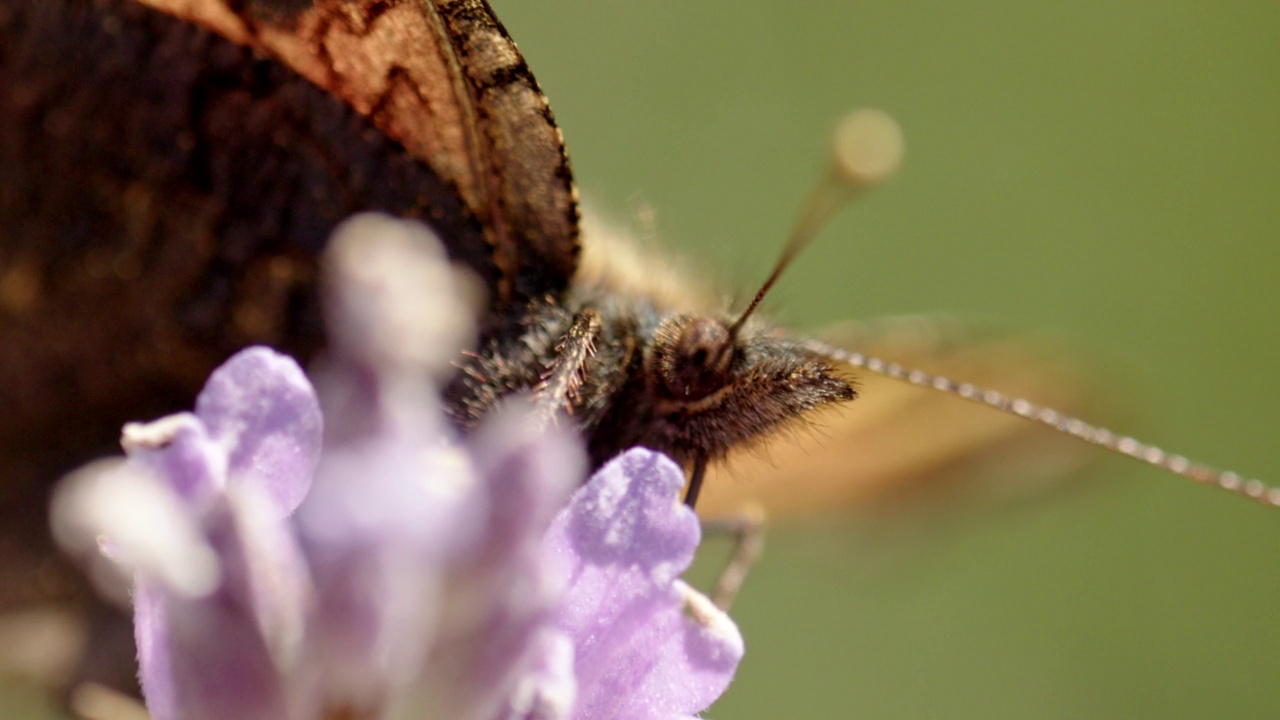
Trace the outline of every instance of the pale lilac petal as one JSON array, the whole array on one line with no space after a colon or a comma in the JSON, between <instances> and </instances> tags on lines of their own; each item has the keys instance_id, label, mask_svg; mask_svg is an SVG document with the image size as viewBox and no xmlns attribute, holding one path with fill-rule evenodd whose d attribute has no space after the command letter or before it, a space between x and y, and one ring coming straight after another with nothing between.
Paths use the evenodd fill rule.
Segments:
<instances>
[{"instance_id":1,"label":"pale lilac petal","mask_svg":"<svg viewBox=\"0 0 1280 720\"><path fill-rule=\"evenodd\" d=\"M309 548L316 584L318 606L309 629L307 660L317 688L314 701L318 706L368 708L382 708L417 676L434 631L439 604L439 579L429 566L424 569L419 556L394 545L385 547Z\"/></svg>"},{"instance_id":2,"label":"pale lilac petal","mask_svg":"<svg viewBox=\"0 0 1280 720\"><path fill-rule=\"evenodd\" d=\"M220 561L186 502L159 476L134 461L101 460L73 473L60 483L51 503L51 524L56 539L64 549L87 560L96 586L103 594L127 606L129 585L138 574L150 577L176 593L189 596L207 595L220 581Z\"/></svg>"},{"instance_id":3,"label":"pale lilac petal","mask_svg":"<svg viewBox=\"0 0 1280 720\"><path fill-rule=\"evenodd\" d=\"M276 720L288 717L285 689L257 627L238 607L211 599L190 600L178 598L166 590L140 579L135 586L135 636L138 643L141 685L153 720L219 720L233 717L242 720Z\"/></svg>"},{"instance_id":4,"label":"pale lilac petal","mask_svg":"<svg viewBox=\"0 0 1280 720\"><path fill-rule=\"evenodd\" d=\"M192 413L178 413L147 423L127 423L122 432L121 445L131 460L141 466L149 468L173 491L186 501L191 508L198 511L209 499L222 491L226 476L227 462L226 452L208 433L206 425Z\"/></svg>"},{"instance_id":5,"label":"pale lilac petal","mask_svg":"<svg viewBox=\"0 0 1280 720\"><path fill-rule=\"evenodd\" d=\"M324 258L321 277L330 352L378 371L386 381L405 373L423 380L451 373L456 352L473 342L474 320L480 294L473 277L450 263L444 246L431 229L420 223L367 212L353 216L335 228Z\"/></svg>"},{"instance_id":6,"label":"pale lilac petal","mask_svg":"<svg viewBox=\"0 0 1280 720\"><path fill-rule=\"evenodd\" d=\"M541 556L540 539L586 474L586 461L580 440L575 433L561 427L539 428L532 424L533 409L521 404L509 408L484 426L470 442L470 453L492 499L484 533L482 553L493 557L523 553ZM529 538L537 538L537 542L529 543Z\"/></svg>"},{"instance_id":7,"label":"pale lilac petal","mask_svg":"<svg viewBox=\"0 0 1280 720\"><path fill-rule=\"evenodd\" d=\"M574 649L572 641L567 635L545 626L531 640L526 671L509 700L507 708L496 716L501 720L567 720L573 716L573 709L576 702L577 684L574 672Z\"/></svg>"},{"instance_id":8,"label":"pale lilac petal","mask_svg":"<svg viewBox=\"0 0 1280 720\"><path fill-rule=\"evenodd\" d=\"M678 500L685 476L671 460L657 453L637 447L606 464L574 498L546 535L545 547L551 559L565 568L572 578L555 624L574 639L579 698L574 718L669 718L694 714L706 708L729 684L743 651L741 637L727 616L719 615L710 623L684 616L691 591L676 579L687 568L701 535L696 515Z\"/></svg>"},{"instance_id":9,"label":"pale lilac petal","mask_svg":"<svg viewBox=\"0 0 1280 720\"><path fill-rule=\"evenodd\" d=\"M276 502L252 487L231 487L227 495L226 542L235 544L220 550L225 577L224 591L244 607L255 622L277 667L293 667L301 653L307 621L314 601L311 575L308 564L292 527L278 520Z\"/></svg>"},{"instance_id":10,"label":"pale lilac petal","mask_svg":"<svg viewBox=\"0 0 1280 720\"><path fill-rule=\"evenodd\" d=\"M213 374L201 396L196 414L182 413L152 423L129 425L122 440L130 458L115 494L130 500L128 511L101 516L99 524L111 556L133 571L135 619L142 687L156 719L281 718L288 706L289 680L280 670L298 656L311 598L306 563L284 518L307 490L318 453L321 427L317 401L304 375L292 360L260 347L239 353ZM207 567L209 582L195 583L172 569Z\"/></svg>"},{"instance_id":11,"label":"pale lilac petal","mask_svg":"<svg viewBox=\"0 0 1280 720\"><path fill-rule=\"evenodd\" d=\"M315 578L318 606L312 626L310 654L329 702L376 706L389 691L405 686L417 675L434 628L443 566L457 531L475 525L481 503L467 465L443 445L433 451L418 443L371 439L326 453L311 494L297 512L298 529Z\"/></svg>"},{"instance_id":12,"label":"pale lilac petal","mask_svg":"<svg viewBox=\"0 0 1280 720\"><path fill-rule=\"evenodd\" d=\"M213 373L197 399L195 413L208 429L208 434L223 446L228 455L227 483L250 484L265 490L275 503L281 517L291 514L306 494L319 457L322 433L322 422L318 401L309 381L293 359L266 348L256 347L237 353Z\"/></svg>"},{"instance_id":13,"label":"pale lilac petal","mask_svg":"<svg viewBox=\"0 0 1280 720\"><path fill-rule=\"evenodd\" d=\"M298 532L310 561L317 588L318 605L310 642L312 659L328 703L378 706L419 676L438 619L440 587L449 557L474 544L485 514L485 499L466 454L439 433L441 422L430 405L416 403L410 398L379 397L364 406L401 405L386 413L377 432L356 432L334 439L327 448L311 492L296 514ZM332 365L320 380L327 385L335 380ZM353 429L345 419L330 426Z\"/></svg>"},{"instance_id":14,"label":"pale lilac petal","mask_svg":"<svg viewBox=\"0 0 1280 720\"><path fill-rule=\"evenodd\" d=\"M171 654L168 609L168 594L162 591L153 583L135 581L132 590L132 601L134 605L133 625L139 664L139 680L149 713L153 720L164 720L179 717L182 700L178 695L179 689L173 678L174 662Z\"/></svg>"},{"instance_id":15,"label":"pale lilac petal","mask_svg":"<svg viewBox=\"0 0 1280 720\"><path fill-rule=\"evenodd\" d=\"M735 624L706 597L677 580L676 588L683 596L683 604L662 606L649 620L644 634L629 638L625 653L626 661L634 662L639 682L617 706L615 716L628 718L661 717L703 709L711 705L728 687L744 652L743 640ZM624 674L628 669L621 664L616 670Z\"/></svg>"},{"instance_id":16,"label":"pale lilac petal","mask_svg":"<svg viewBox=\"0 0 1280 720\"><path fill-rule=\"evenodd\" d=\"M461 286L440 243L420 224L365 214L351 219L336 230L324 260L322 277L330 346L315 375L326 417L325 451L314 488L298 512L298 527L316 579L318 607L310 643L320 685L330 706L356 706L368 711L386 708L419 677L441 620L442 589L454 559L475 549L484 530L487 498L465 451L451 443L431 378L446 369L472 330L472 310L461 296Z\"/></svg>"},{"instance_id":17,"label":"pale lilac petal","mask_svg":"<svg viewBox=\"0 0 1280 720\"><path fill-rule=\"evenodd\" d=\"M216 499L202 516L204 532L221 563L221 582L212 593L197 597L182 595L142 574L136 578L135 621L143 691L158 720L163 720L160 709L176 700L176 716L193 720L205 718L280 718L288 703L290 679L284 669L296 661L310 604L308 570L291 532L279 520L275 502L248 485Z\"/></svg>"},{"instance_id":18,"label":"pale lilac petal","mask_svg":"<svg viewBox=\"0 0 1280 720\"><path fill-rule=\"evenodd\" d=\"M195 720L225 718L282 718L288 704L290 679L284 669L296 661L310 604L309 581L305 563L291 533L281 524L275 503L249 486L217 499L203 516L204 532L221 563L221 582L212 593L195 597L175 592L172 587L139 573L135 586L135 626L144 694L157 720L173 717Z\"/></svg>"},{"instance_id":19,"label":"pale lilac petal","mask_svg":"<svg viewBox=\"0 0 1280 720\"><path fill-rule=\"evenodd\" d=\"M477 521L478 541L474 547L451 558L444 608L430 659L421 682L422 693L436 697L440 717L495 717L533 661L529 648L536 633L548 624L563 592L564 578L542 561L541 539L556 512L564 503L584 472L585 461L579 440L566 430L543 431L532 426L524 409L513 408L482 429L470 445L487 500L487 513Z\"/></svg>"},{"instance_id":20,"label":"pale lilac petal","mask_svg":"<svg viewBox=\"0 0 1280 720\"><path fill-rule=\"evenodd\" d=\"M419 439L446 435L434 378L451 369L458 352L471 342L474 331L475 304L470 285L448 261L446 250L429 228L417 223L374 214L355 215L336 228L323 259L321 278L329 344L326 355L313 367L327 418L326 442L331 446L365 438L404 434Z\"/></svg>"},{"instance_id":21,"label":"pale lilac petal","mask_svg":"<svg viewBox=\"0 0 1280 720\"><path fill-rule=\"evenodd\" d=\"M464 281L455 279L428 233L399 221L365 217L344 226L326 263L331 346L316 375L318 394L292 361L261 347L238 354L213 374L192 412L127 429L127 489L121 498L69 504L81 547L105 527L117 538L103 546L132 570L142 686L154 720L365 717L462 720L687 719L709 706L726 688L742 655L742 639L730 619L679 580L699 542L699 521L678 499L684 475L667 457L634 449L604 468L564 506L585 469L580 439L566 428L543 431L509 407L465 443L450 433L432 380L444 374L468 330Z\"/></svg>"},{"instance_id":22,"label":"pale lilac petal","mask_svg":"<svg viewBox=\"0 0 1280 720\"><path fill-rule=\"evenodd\" d=\"M310 495L298 510L297 525L310 544L359 546L381 542L413 545L431 553L444 554L439 545L457 542L452 535L475 526L481 507L477 505L477 480L464 453L438 439L382 436L347 444L327 450Z\"/></svg>"}]
</instances>

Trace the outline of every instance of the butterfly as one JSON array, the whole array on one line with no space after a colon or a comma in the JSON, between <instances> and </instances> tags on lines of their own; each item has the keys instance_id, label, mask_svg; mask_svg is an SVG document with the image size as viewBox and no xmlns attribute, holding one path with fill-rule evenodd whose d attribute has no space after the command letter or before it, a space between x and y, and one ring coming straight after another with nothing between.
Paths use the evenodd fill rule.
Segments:
<instances>
[{"instance_id":1,"label":"butterfly","mask_svg":"<svg viewBox=\"0 0 1280 720\"><path fill-rule=\"evenodd\" d=\"M604 263L579 263L579 203L559 129L530 71L487 4L480 2L255 2L234 5L217 2L9 2L5 33L14 39L4 65L6 129L3 263L8 300L0 340L8 348L0 403L13 408L1 428L10 475L43 476L112 446L120 422L182 408L207 372L238 347L258 341L308 357L321 343L314 293L316 254L334 223L357 210L379 210L424 220L445 239L449 252L483 279L491 299L480 348L449 391L458 424L470 426L510 392L535 386L555 369L582 381L564 401L588 434L596 464L632 444L651 444L685 462L702 463L817 406L854 397L831 363L786 338L744 327L738 344L727 344L729 325L706 304L631 287ZM596 349L577 366L556 362L558 341L591 322L599 326L578 347ZM712 364L689 362L709 350ZM44 62L53 47L60 62Z\"/></svg>"},{"instance_id":2,"label":"butterfly","mask_svg":"<svg viewBox=\"0 0 1280 720\"><path fill-rule=\"evenodd\" d=\"M596 463L633 442L655 445L691 466L696 481L711 462L796 421L813 423L838 452L809 452L822 471L805 470L804 458L773 456L774 476L817 475L824 482L744 479L741 468L725 483L710 479L700 506L710 512L733 509L714 492L779 490L771 506L826 504L835 492L876 494L949 473L1040 432L1031 422L994 415L927 446L886 448L883 440L901 422L937 424L935 405L906 387L862 388L857 402L847 372L858 359L757 325L748 328L702 293L650 293L588 261L592 238L582 239L578 198L559 129L530 71L489 6L480 0L421 2L260 0L256 2L2 0L0 69L0 165L9 180L0 191L0 346L5 347L0 386L0 434L8 492L2 512L42 526L44 515L22 512L42 499L45 479L114 444L120 423L183 408L211 368L243 344L268 343L307 358L323 344L314 297L315 257L333 225L354 211L378 210L425 221L445 239L451 255L479 275L491 295L481 344L449 391L457 423L467 427L510 393L559 377L569 414L582 424ZM1004 387L1031 395L1073 383L1046 383L1050 363L1013 346L937 347L898 326L860 333L856 338L920 367L968 368L976 381L1027 365L1044 371ZM771 402L774 414L744 424L742 410ZM1054 473L1080 462L1075 454L1049 458ZM1080 394L1043 398L1073 410ZM561 352L560 340L576 338L578 354Z\"/></svg>"}]
</instances>

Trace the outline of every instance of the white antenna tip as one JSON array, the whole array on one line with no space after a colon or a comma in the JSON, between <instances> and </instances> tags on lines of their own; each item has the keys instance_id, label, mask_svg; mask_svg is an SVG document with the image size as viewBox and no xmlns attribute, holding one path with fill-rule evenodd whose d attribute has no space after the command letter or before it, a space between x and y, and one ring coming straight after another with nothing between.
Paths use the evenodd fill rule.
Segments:
<instances>
[{"instance_id":1,"label":"white antenna tip","mask_svg":"<svg viewBox=\"0 0 1280 720\"><path fill-rule=\"evenodd\" d=\"M901 126L888 114L880 109L857 109L844 116L838 123L834 133L833 158L835 168L842 181L855 189L865 189L890 179L900 168L904 154L905 142Z\"/></svg>"}]
</instances>

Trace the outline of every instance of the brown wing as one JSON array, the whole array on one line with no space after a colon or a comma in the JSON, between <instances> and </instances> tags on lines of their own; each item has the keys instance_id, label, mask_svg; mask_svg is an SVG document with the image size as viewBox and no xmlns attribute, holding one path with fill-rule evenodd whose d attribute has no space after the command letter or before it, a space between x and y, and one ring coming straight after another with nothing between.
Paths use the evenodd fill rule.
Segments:
<instances>
[{"instance_id":1,"label":"brown wing","mask_svg":"<svg viewBox=\"0 0 1280 720\"><path fill-rule=\"evenodd\" d=\"M1010 498L1034 495L1104 453L1037 424L937 392L868 373L854 371L860 398L843 406L820 413L766 442L733 455L713 471L705 484L698 511L705 517L733 515L749 504L762 505L771 521L863 511L880 512L964 494ZM915 318L853 327L837 334L836 345L1049 405L1065 413L1101 420L1114 416L1097 384L1085 380L1077 357L1042 342L958 330L954 322Z\"/></svg>"},{"instance_id":2,"label":"brown wing","mask_svg":"<svg viewBox=\"0 0 1280 720\"><path fill-rule=\"evenodd\" d=\"M436 227L455 258L471 266L505 303L564 289L577 264L578 224L576 197L559 132L529 70L486 4L478 0L373 2L335 0L226 3L219 0L0 0L0 343L0 406L23 409L0 418L0 449L20 435L38 438L76 418L101 417L93 441L111 443L121 421L181 407L213 366L240 346L263 341L305 356L320 342L312 282L316 252L338 220L361 209L421 217Z\"/></svg>"},{"instance_id":3,"label":"brown wing","mask_svg":"<svg viewBox=\"0 0 1280 720\"><path fill-rule=\"evenodd\" d=\"M0 407L21 409L0 416L0 448L46 443L57 427L64 450L87 445L110 446L121 422L182 407L212 367L241 345L263 341L305 356L320 342L312 285L316 252L336 222L361 209L420 217L434 225L455 258L470 265L504 301L561 291L573 273L578 252L576 199L559 132L524 62L484 2L469 0L436 3L334 0L226 3L215 0L0 0L0 317ZM93 428L75 424L86 416L101 419Z\"/></svg>"},{"instance_id":4,"label":"brown wing","mask_svg":"<svg viewBox=\"0 0 1280 720\"><path fill-rule=\"evenodd\" d=\"M232 41L263 51L345 102L455 186L472 214L480 220L499 274L494 280L495 299L500 305L563 289L577 267L579 207L562 137L547 102L521 55L485 0L342 0L227 2L220 0L139 0L148 5L209 28Z\"/></svg>"},{"instance_id":5,"label":"brown wing","mask_svg":"<svg viewBox=\"0 0 1280 720\"><path fill-rule=\"evenodd\" d=\"M314 295L315 255L337 221L359 210L378 210L423 219L435 227L455 258L470 265L506 302L565 287L578 257L576 200L559 133L523 61L484 2L290 0L226 3L215 0L0 0L0 421L0 607L51 596L66 588L48 566L44 507L47 481L94 454L113 450L121 423L185 408L215 364L248 343L267 343L305 357L320 344L320 328Z\"/></svg>"}]
</instances>

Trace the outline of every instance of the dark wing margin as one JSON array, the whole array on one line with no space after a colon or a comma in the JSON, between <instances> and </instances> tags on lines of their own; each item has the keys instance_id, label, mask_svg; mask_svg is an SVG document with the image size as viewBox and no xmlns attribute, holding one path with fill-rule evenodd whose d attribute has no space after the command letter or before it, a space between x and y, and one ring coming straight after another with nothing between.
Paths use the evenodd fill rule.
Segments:
<instances>
[{"instance_id":1,"label":"dark wing margin","mask_svg":"<svg viewBox=\"0 0 1280 720\"><path fill-rule=\"evenodd\" d=\"M497 240L495 256L500 268L512 268L513 286L505 290L515 299L528 300L547 292L563 290L576 270L579 253L579 213L578 198L562 136L546 98L520 53L485 0L438 0L436 4L468 85L481 146L481 169L491 202L492 229Z\"/></svg>"}]
</instances>

